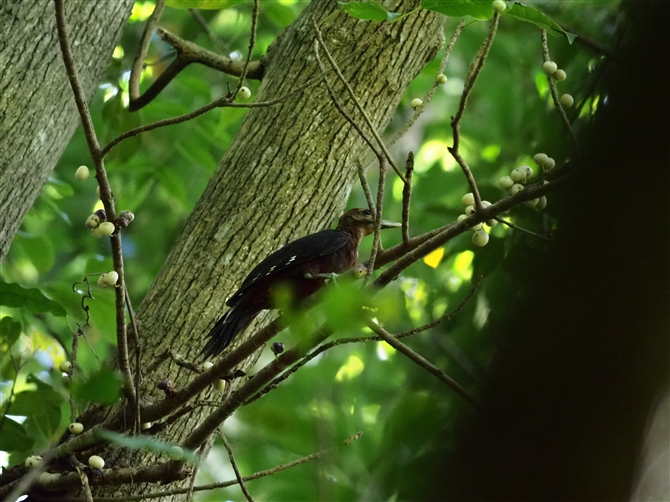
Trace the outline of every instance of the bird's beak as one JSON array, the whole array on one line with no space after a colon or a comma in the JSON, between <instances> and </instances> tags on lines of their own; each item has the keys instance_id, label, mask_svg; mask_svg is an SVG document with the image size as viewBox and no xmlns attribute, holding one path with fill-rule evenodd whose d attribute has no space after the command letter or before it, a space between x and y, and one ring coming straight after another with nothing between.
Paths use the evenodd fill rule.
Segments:
<instances>
[{"instance_id":1,"label":"bird's beak","mask_svg":"<svg viewBox=\"0 0 670 502\"><path fill-rule=\"evenodd\" d=\"M386 220L382 220L381 223L381 229L395 228L399 228L403 225L400 223L394 222Z\"/></svg>"}]
</instances>

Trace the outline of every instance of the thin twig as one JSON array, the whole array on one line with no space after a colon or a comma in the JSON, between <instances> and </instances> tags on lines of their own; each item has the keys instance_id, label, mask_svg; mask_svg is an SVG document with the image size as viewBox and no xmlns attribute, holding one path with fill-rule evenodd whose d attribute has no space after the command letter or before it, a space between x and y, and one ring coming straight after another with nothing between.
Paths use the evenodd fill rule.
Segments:
<instances>
[{"instance_id":1,"label":"thin twig","mask_svg":"<svg viewBox=\"0 0 670 502\"><path fill-rule=\"evenodd\" d=\"M503 224L509 227L514 229L528 234L545 240L551 241L551 238L541 234L537 233L531 231L514 224L509 221L502 218L497 215L494 219Z\"/></svg>"},{"instance_id":2,"label":"thin twig","mask_svg":"<svg viewBox=\"0 0 670 502\"><path fill-rule=\"evenodd\" d=\"M244 83L247 73L252 55L256 40L257 23L259 12L259 0L254 0L250 37L248 53L238 81L238 84L234 92L232 100L237 95Z\"/></svg>"},{"instance_id":3,"label":"thin twig","mask_svg":"<svg viewBox=\"0 0 670 502\"><path fill-rule=\"evenodd\" d=\"M477 78L483 66L493 41L497 28L499 19L499 15L496 11L487 35L472 63L466 79L458 110L451 122L453 133L453 146L448 149L452 155L461 167L472 191L475 201L475 209L480 212L483 208L478 188L473 175L468 165L459 153L460 139L460 128L461 120L465 110L469 96L473 88Z\"/></svg>"},{"instance_id":4,"label":"thin twig","mask_svg":"<svg viewBox=\"0 0 670 502\"><path fill-rule=\"evenodd\" d=\"M417 109L404 127L397 132L388 143L388 148L390 148L401 138L402 138L413 125L429 104L437 88L440 84L436 79L424 97L422 106ZM439 67L438 74L444 73L448 60L455 44L465 25L465 19L459 23L446 48Z\"/></svg>"},{"instance_id":5,"label":"thin twig","mask_svg":"<svg viewBox=\"0 0 670 502\"><path fill-rule=\"evenodd\" d=\"M365 288L369 281L373 272L377 254L381 247L381 228L383 209L383 201L387 167L386 158L382 156L379 156L379 177L377 195L373 244L370 257L367 263L366 271L362 287Z\"/></svg>"},{"instance_id":6,"label":"thin twig","mask_svg":"<svg viewBox=\"0 0 670 502\"><path fill-rule=\"evenodd\" d=\"M111 190L106 173L99 143L95 131L88 106L78 76L67 35L63 0L54 0L56 15L56 25L60 47L69 82L71 86L90 153L95 167L96 175L100 188L100 196L104 206L108 220L113 221L116 217L115 209ZM115 288L117 345L119 368L124 377L123 392L127 399L132 403L136 399L136 395L129 364L125 312L125 299L123 294L124 282L124 271L120 232L118 228L111 237L112 254L114 269L119 274L118 288Z\"/></svg>"},{"instance_id":7,"label":"thin twig","mask_svg":"<svg viewBox=\"0 0 670 502\"><path fill-rule=\"evenodd\" d=\"M249 492L245 484L244 479L241 475L239 468L233 454L232 448L223 431L221 426L218 430L219 435L223 442L225 448L227 452L232 466L236 476L237 481L240 487L248 502L254 502L253 498Z\"/></svg>"},{"instance_id":8,"label":"thin twig","mask_svg":"<svg viewBox=\"0 0 670 502\"><path fill-rule=\"evenodd\" d=\"M576 153L579 153L579 146L575 135L569 120L559 99L556 84L556 79L547 73L547 79L554 104L561 118L574 146ZM546 29L542 28L541 31L541 38L543 55L543 59L545 62L551 60L549 55L547 35Z\"/></svg>"},{"instance_id":9,"label":"thin twig","mask_svg":"<svg viewBox=\"0 0 670 502\"><path fill-rule=\"evenodd\" d=\"M203 29L207 34L211 41L222 54L228 54L229 52L226 46L223 42L216 34L212 32L207 22L197 9L188 9L189 12Z\"/></svg>"},{"instance_id":10,"label":"thin twig","mask_svg":"<svg viewBox=\"0 0 670 502\"><path fill-rule=\"evenodd\" d=\"M140 406L141 398L140 391L142 379L141 366L141 344L139 335L139 331L129 295L127 288L124 284L124 291L127 309L130 318L131 330L135 346L135 386L137 395L137 399L135 401L135 427L134 434L138 436L141 432L141 413Z\"/></svg>"},{"instance_id":11,"label":"thin twig","mask_svg":"<svg viewBox=\"0 0 670 502\"><path fill-rule=\"evenodd\" d=\"M360 102L348 82L344 77L334 59L330 53L324 41L315 19L311 20L316 33L317 39L323 50L333 70L349 94L352 100L362 115L367 125L374 137L387 160L401 179L405 182L405 178L396 165L387 148Z\"/></svg>"},{"instance_id":12,"label":"thin twig","mask_svg":"<svg viewBox=\"0 0 670 502\"><path fill-rule=\"evenodd\" d=\"M68 372L69 383L72 384L77 372L76 367L77 363L78 345L78 339L80 332L83 334L83 328L79 328L73 335L72 346L70 356L70 368ZM72 423L76 422L77 414L78 416L77 409L72 393L69 393L70 417Z\"/></svg>"},{"instance_id":13,"label":"thin twig","mask_svg":"<svg viewBox=\"0 0 670 502\"><path fill-rule=\"evenodd\" d=\"M367 181L365 169L360 161L356 161L357 171L362 188L369 208L373 215L376 215L375 209L375 205L370 189L369 185Z\"/></svg>"},{"instance_id":14,"label":"thin twig","mask_svg":"<svg viewBox=\"0 0 670 502\"><path fill-rule=\"evenodd\" d=\"M164 0L157 0L153 11L148 19L141 37L140 43L132 65L129 80L129 101L132 102L138 99L140 95L140 80L144 61L146 57L153 33L161 17L164 7Z\"/></svg>"},{"instance_id":15,"label":"thin twig","mask_svg":"<svg viewBox=\"0 0 670 502\"><path fill-rule=\"evenodd\" d=\"M412 152L409 152L406 163L406 174L405 172L406 181L403 187L402 202L402 235L404 243L410 243L409 230L409 220L412 186L412 182L414 166L414 156Z\"/></svg>"},{"instance_id":16,"label":"thin twig","mask_svg":"<svg viewBox=\"0 0 670 502\"><path fill-rule=\"evenodd\" d=\"M435 376L452 389L474 407L478 408L479 404L460 384L441 370L389 333L380 326L372 321L369 321L368 327L390 345L400 352Z\"/></svg>"}]
</instances>

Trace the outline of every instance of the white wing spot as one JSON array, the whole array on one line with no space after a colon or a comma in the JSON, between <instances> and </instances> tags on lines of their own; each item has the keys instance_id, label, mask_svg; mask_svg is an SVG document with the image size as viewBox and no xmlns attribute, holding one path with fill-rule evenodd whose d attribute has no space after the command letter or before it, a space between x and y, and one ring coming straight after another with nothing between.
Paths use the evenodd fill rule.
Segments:
<instances>
[{"instance_id":1,"label":"white wing spot","mask_svg":"<svg viewBox=\"0 0 670 502\"><path fill-rule=\"evenodd\" d=\"M287 265L291 264L292 262L296 260L297 256L298 255L293 255L295 256L292 256L286 264Z\"/></svg>"},{"instance_id":2,"label":"white wing spot","mask_svg":"<svg viewBox=\"0 0 670 502\"><path fill-rule=\"evenodd\" d=\"M276 267L277 266L272 266L265 275L266 275L266 276L271 274Z\"/></svg>"}]
</instances>

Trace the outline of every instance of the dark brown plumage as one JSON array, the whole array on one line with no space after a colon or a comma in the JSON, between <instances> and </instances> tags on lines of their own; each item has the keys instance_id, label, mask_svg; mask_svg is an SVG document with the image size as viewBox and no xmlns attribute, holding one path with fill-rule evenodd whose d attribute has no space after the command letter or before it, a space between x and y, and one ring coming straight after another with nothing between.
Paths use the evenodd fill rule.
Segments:
<instances>
[{"instance_id":1,"label":"dark brown plumage","mask_svg":"<svg viewBox=\"0 0 670 502\"><path fill-rule=\"evenodd\" d=\"M324 230L301 238L291 242L268 256L253 269L246 278L239 289L226 303L230 308L217 322L208 335L209 339L202 352L206 357L218 355L229 345L237 334L245 329L255 317L263 310L272 308L273 293L278 285L288 286L295 302L300 302L322 287L326 279L325 274L340 274L356 266L358 259L358 249L362 238L374 232L374 218L369 209L351 209L342 215L335 230ZM382 228L400 227L398 223L382 221Z\"/></svg>"}]
</instances>

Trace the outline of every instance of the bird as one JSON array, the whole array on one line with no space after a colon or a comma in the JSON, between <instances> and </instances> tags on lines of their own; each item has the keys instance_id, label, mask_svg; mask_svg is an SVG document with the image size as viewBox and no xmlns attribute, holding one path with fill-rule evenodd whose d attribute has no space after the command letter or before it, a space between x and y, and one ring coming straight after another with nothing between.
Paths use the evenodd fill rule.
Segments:
<instances>
[{"instance_id":1,"label":"bird","mask_svg":"<svg viewBox=\"0 0 670 502\"><path fill-rule=\"evenodd\" d=\"M261 311L274 308L273 300L279 287L289 287L294 302L298 304L309 297L324 285L327 278L343 273L355 267L358 260L359 245L363 237L374 233L375 217L370 209L355 208L343 213L336 228L323 230L292 241L269 255L250 271L240 287L226 302L229 309L216 323L209 333L207 342L201 352L204 357L214 357L222 353L231 343L238 333L242 332ZM382 220L381 229L401 227L400 223Z\"/></svg>"}]
</instances>

